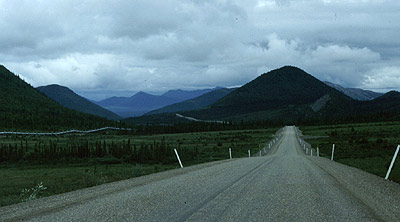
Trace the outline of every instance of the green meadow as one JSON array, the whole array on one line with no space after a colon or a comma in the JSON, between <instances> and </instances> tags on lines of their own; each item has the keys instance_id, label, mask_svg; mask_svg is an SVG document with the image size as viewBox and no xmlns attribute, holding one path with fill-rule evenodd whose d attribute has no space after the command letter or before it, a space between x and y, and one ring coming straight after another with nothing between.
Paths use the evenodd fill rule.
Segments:
<instances>
[{"instance_id":1,"label":"green meadow","mask_svg":"<svg viewBox=\"0 0 400 222\"><path fill-rule=\"evenodd\" d=\"M313 148L319 147L322 157L331 158L332 145L335 143L334 160L341 163L361 169L384 178L397 147L400 143L400 122L378 122L376 123L349 124L331 125L309 126L300 127L307 142L311 144ZM391 173L389 179L400 183L400 154L395 163Z\"/></svg>"},{"instance_id":2,"label":"green meadow","mask_svg":"<svg viewBox=\"0 0 400 222\"><path fill-rule=\"evenodd\" d=\"M22 194L22 190L33 188L42 182L45 189L38 193L38 198L71 191L101 184L140 176L166 170L174 169L180 167L172 150L177 149L184 166L188 166L201 163L220 160L229 158L228 148L232 148L232 154L233 158L247 157L249 148L252 153L258 152L260 147L269 142L278 128L265 129L228 131L150 135L146 136L122 135L112 131L100 134L82 135L48 136L0 136L0 143L0 199L0 207L20 202L26 198L26 194ZM10 159L10 154L15 156Z\"/></svg>"}]
</instances>

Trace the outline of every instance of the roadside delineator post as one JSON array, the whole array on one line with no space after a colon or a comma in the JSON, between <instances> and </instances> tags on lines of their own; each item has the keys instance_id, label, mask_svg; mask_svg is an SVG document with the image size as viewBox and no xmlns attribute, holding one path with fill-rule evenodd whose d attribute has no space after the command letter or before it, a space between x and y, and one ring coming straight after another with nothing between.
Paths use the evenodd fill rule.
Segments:
<instances>
[{"instance_id":1,"label":"roadside delineator post","mask_svg":"<svg viewBox=\"0 0 400 222\"><path fill-rule=\"evenodd\" d=\"M334 156L334 154L335 144L333 144L332 149L331 159L333 162Z\"/></svg>"},{"instance_id":2,"label":"roadside delineator post","mask_svg":"<svg viewBox=\"0 0 400 222\"><path fill-rule=\"evenodd\" d=\"M398 154L399 153L400 145L398 145L398 146L393 157L390 165L386 175L385 180L388 180L390 174L395 161Z\"/></svg>"},{"instance_id":3,"label":"roadside delineator post","mask_svg":"<svg viewBox=\"0 0 400 222\"><path fill-rule=\"evenodd\" d=\"M308 148L306 148L306 156L308 153Z\"/></svg>"},{"instance_id":4,"label":"roadside delineator post","mask_svg":"<svg viewBox=\"0 0 400 222\"><path fill-rule=\"evenodd\" d=\"M312 147L311 149L311 156L313 156Z\"/></svg>"},{"instance_id":5,"label":"roadside delineator post","mask_svg":"<svg viewBox=\"0 0 400 222\"><path fill-rule=\"evenodd\" d=\"M248 152L249 157L251 157L251 154L249 149Z\"/></svg>"},{"instance_id":6,"label":"roadside delineator post","mask_svg":"<svg viewBox=\"0 0 400 222\"><path fill-rule=\"evenodd\" d=\"M317 155L319 158L319 147L317 147Z\"/></svg>"},{"instance_id":7,"label":"roadside delineator post","mask_svg":"<svg viewBox=\"0 0 400 222\"><path fill-rule=\"evenodd\" d=\"M178 153L176 149L174 149L176 155L178 160L181 167L182 169L183 167L183 166Z\"/></svg>"},{"instance_id":8,"label":"roadside delineator post","mask_svg":"<svg viewBox=\"0 0 400 222\"><path fill-rule=\"evenodd\" d=\"M231 147L230 149L229 147L229 154L231 160L232 158Z\"/></svg>"},{"instance_id":9,"label":"roadside delineator post","mask_svg":"<svg viewBox=\"0 0 400 222\"><path fill-rule=\"evenodd\" d=\"M262 155L262 151L260 149L260 153L259 151L260 154L260 158Z\"/></svg>"},{"instance_id":10,"label":"roadside delineator post","mask_svg":"<svg viewBox=\"0 0 400 222\"><path fill-rule=\"evenodd\" d=\"M305 143L303 146L304 151L306 147L305 148Z\"/></svg>"}]
</instances>

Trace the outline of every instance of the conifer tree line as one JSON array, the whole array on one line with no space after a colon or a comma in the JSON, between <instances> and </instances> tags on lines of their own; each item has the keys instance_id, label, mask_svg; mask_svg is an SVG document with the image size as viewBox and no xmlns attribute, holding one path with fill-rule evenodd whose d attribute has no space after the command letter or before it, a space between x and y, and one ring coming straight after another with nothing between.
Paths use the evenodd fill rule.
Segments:
<instances>
[{"instance_id":1,"label":"conifer tree line","mask_svg":"<svg viewBox=\"0 0 400 222\"><path fill-rule=\"evenodd\" d=\"M120 142L110 141L112 142L101 141L89 142L89 140L77 142L70 142L65 144L50 140L46 142L37 142L30 145L26 140L19 143L0 144L0 162L32 162L36 163L59 162L69 162L82 161L92 159L97 159L102 160L106 163L116 163L120 162L139 163L159 163L166 164L176 162L176 158L174 152L174 148L178 148L181 159L188 161L196 160L199 156L199 151L197 147L190 148L186 147L180 147L180 145L170 144L166 143L164 137L159 141L154 140L152 144L146 143L132 144L130 139Z\"/></svg>"}]
</instances>

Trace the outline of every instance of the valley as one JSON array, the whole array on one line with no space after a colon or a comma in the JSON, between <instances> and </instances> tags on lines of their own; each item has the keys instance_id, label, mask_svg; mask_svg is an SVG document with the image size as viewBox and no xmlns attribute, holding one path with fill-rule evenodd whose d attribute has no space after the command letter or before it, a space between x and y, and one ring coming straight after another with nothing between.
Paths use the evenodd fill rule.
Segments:
<instances>
[{"instance_id":1,"label":"valley","mask_svg":"<svg viewBox=\"0 0 400 222\"><path fill-rule=\"evenodd\" d=\"M28 200L51 196L134 178L141 180L143 176L160 172L178 172L179 166L174 150L178 152L184 166L211 166L229 161L229 147L232 151L233 161L243 161L251 153L253 157L267 147L282 126L297 125L302 132L302 138L314 148L318 147L323 158L329 158L331 145L336 144L335 162L358 168L381 177L385 174L396 146L400 141L397 137L400 127L400 93L393 91L382 95L353 89L333 88L297 67L287 66L269 72L238 88L219 88L189 92L172 90L157 98L145 93L139 93L130 98L115 98L104 101L99 105L78 95L68 88L57 85L52 85L35 89L5 68L0 66L2 97L0 131L36 132L43 133L38 135L19 135L5 134L0 136L0 206L8 206ZM148 107L137 117L124 118L105 108L113 106L123 107L122 103ZM400 182L400 167L396 162L389 180ZM282 149L288 152L293 148L286 139ZM283 154L278 148L282 144L276 143L273 152L266 154L274 156L275 152ZM102 131L85 134L80 132L105 127ZM60 131L67 131L77 129L74 134L53 134ZM161 108L160 101L166 105ZM122 127L129 130L117 130Z\"/></svg>"}]
</instances>

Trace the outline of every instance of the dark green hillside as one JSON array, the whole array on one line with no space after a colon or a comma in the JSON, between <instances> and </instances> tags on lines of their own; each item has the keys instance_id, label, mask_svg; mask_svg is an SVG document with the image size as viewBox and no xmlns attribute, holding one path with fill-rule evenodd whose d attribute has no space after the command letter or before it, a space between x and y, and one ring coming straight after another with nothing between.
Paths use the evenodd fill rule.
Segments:
<instances>
[{"instance_id":1,"label":"dark green hillside","mask_svg":"<svg viewBox=\"0 0 400 222\"><path fill-rule=\"evenodd\" d=\"M396 91L391 91L373 100L360 102L354 104L355 110L354 118L361 119L366 121L377 120L385 121L389 120L392 121L396 121L400 120L400 93Z\"/></svg>"},{"instance_id":2,"label":"dark green hillside","mask_svg":"<svg viewBox=\"0 0 400 222\"><path fill-rule=\"evenodd\" d=\"M313 103L324 95L329 94L342 97L344 99L351 100L332 88L327 86L319 80L298 68L289 66L283 67L264 74L228 95L211 106L215 109L222 108L230 108L234 114L240 114L264 110L284 108L289 105L293 106Z\"/></svg>"},{"instance_id":3,"label":"dark green hillside","mask_svg":"<svg viewBox=\"0 0 400 222\"><path fill-rule=\"evenodd\" d=\"M146 114L147 115L157 114L164 113L170 113L186 111L200 109L206 107L232 92L234 89L221 88L214 91L209 92L198 97L178 103L166 106L160 109L152 111Z\"/></svg>"},{"instance_id":4,"label":"dark green hillside","mask_svg":"<svg viewBox=\"0 0 400 222\"><path fill-rule=\"evenodd\" d=\"M5 68L4 66L0 65L0 131L15 130L43 130L48 131L53 130L77 128L78 129L84 129L95 128L110 125L115 125L115 122L87 114L85 114L62 107L58 104L35 89Z\"/></svg>"},{"instance_id":5,"label":"dark green hillside","mask_svg":"<svg viewBox=\"0 0 400 222\"><path fill-rule=\"evenodd\" d=\"M256 120L265 120L267 119L280 120L284 118L289 118L295 122L300 119L305 119L322 118L325 114L334 112L334 115L342 114L354 100L325 84L309 74L298 68L290 66L285 66L262 75L214 103L207 109L197 112L189 112L185 114L199 118L228 119L236 119L240 118Z\"/></svg>"},{"instance_id":6,"label":"dark green hillside","mask_svg":"<svg viewBox=\"0 0 400 222\"><path fill-rule=\"evenodd\" d=\"M63 86L55 85L44 86L36 88L50 98L54 100L63 106L77 111L94 115L102 117L113 120L117 120L121 118L114 113L99 106L78 95L68 88Z\"/></svg>"}]
</instances>

